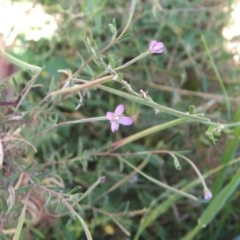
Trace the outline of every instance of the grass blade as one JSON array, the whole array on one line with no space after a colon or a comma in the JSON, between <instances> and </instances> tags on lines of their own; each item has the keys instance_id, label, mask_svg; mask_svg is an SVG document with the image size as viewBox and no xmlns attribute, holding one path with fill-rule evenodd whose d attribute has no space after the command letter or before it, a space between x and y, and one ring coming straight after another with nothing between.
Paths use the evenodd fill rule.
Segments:
<instances>
[{"instance_id":1,"label":"grass blade","mask_svg":"<svg viewBox=\"0 0 240 240\"><path fill-rule=\"evenodd\" d=\"M15 234L14 235L13 240L18 240L20 236L22 230L23 224L25 220L26 206L26 205L25 203L21 213L18 224L16 230Z\"/></svg>"}]
</instances>

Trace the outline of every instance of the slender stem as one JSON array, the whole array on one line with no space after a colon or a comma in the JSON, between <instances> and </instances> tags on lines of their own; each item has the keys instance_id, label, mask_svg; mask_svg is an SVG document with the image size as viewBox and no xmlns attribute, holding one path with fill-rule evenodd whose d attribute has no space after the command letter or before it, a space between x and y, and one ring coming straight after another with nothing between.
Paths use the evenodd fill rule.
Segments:
<instances>
[{"instance_id":1,"label":"slender stem","mask_svg":"<svg viewBox=\"0 0 240 240\"><path fill-rule=\"evenodd\" d=\"M95 80L89 81L84 84L79 85L63 89L58 90L50 93L43 99L41 101L39 104L40 105L45 102L48 98L54 96L69 93L73 93L77 91L97 85L107 82L113 78L113 76L111 75L109 76L108 76L101 78Z\"/></svg>"},{"instance_id":2,"label":"slender stem","mask_svg":"<svg viewBox=\"0 0 240 240\"><path fill-rule=\"evenodd\" d=\"M49 131L56 128L67 125L74 124L89 122L94 122L108 120L105 116L101 116L101 117L88 118L72 121L70 121L62 122L53 126L53 127L48 128L46 131Z\"/></svg>"},{"instance_id":3,"label":"slender stem","mask_svg":"<svg viewBox=\"0 0 240 240\"><path fill-rule=\"evenodd\" d=\"M149 53L151 52L147 51L141 54L135 58L131 60L123 65L114 69L115 70L119 70L129 66L134 63L147 56L151 54Z\"/></svg>"},{"instance_id":4,"label":"slender stem","mask_svg":"<svg viewBox=\"0 0 240 240\"><path fill-rule=\"evenodd\" d=\"M18 109L27 95L31 89L31 85L33 85L38 77L40 75L41 71L38 71L28 83L32 84L29 86L28 84L26 87L23 91L24 92L21 97L21 98L18 103L16 107L16 109Z\"/></svg>"},{"instance_id":5,"label":"slender stem","mask_svg":"<svg viewBox=\"0 0 240 240\"><path fill-rule=\"evenodd\" d=\"M208 187L207 186L204 179L202 175L196 166L193 162L183 155L178 153L170 153L176 155L180 157L189 163L192 167L198 176L202 184L204 189Z\"/></svg>"},{"instance_id":6,"label":"slender stem","mask_svg":"<svg viewBox=\"0 0 240 240\"><path fill-rule=\"evenodd\" d=\"M148 101L142 98L140 94L139 93L139 97L131 95L132 94L127 93L108 87L100 85L97 86L97 87L106 91L122 97L126 98L130 100L141 104L146 105L155 109L157 109L161 112L164 112L174 116L187 119L190 121L192 121L204 123L210 123L210 119L200 117L186 113L167 107L160 105L153 101L152 100Z\"/></svg>"},{"instance_id":7,"label":"slender stem","mask_svg":"<svg viewBox=\"0 0 240 240\"><path fill-rule=\"evenodd\" d=\"M104 116L100 116L102 117L97 117L89 118L81 119L73 121L69 121L60 123L56 125L57 127L60 126L71 124L79 123L90 122L94 122L106 120L108 119Z\"/></svg>"},{"instance_id":8,"label":"slender stem","mask_svg":"<svg viewBox=\"0 0 240 240\"><path fill-rule=\"evenodd\" d=\"M104 176L99 178L98 179L93 185L89 187L87 191L85 192L84 193L78 200L77 202L79 202L89 194L101 183L105 180L105 177ZM73 205L74 206L76 203Z\"/></svg>"},{"instance_id":9,"label":"slender stem","mask_svg":"<svg viewBox=\"0 0 240 240\"><path fill-rule=\"evenodd\" d=\"M1 55L7 59L7 60L16 65L23 68L28 69L34 72L41 72L42 69L40 67L33 65L27 63L18 59L11 55L5 52L4 49L0 49L0 55Z\"/></svg>"},{"instance_id":10,"label":"slender stem","mask_svg":"<svg viewBox=\"0 0 240 240\"><path fill-rule=\"evenodd\" d=\"M195 201L199 201L198 200L195 196L192 195L177 189L167 185L168 184L165 184L151 177L146 174L145 174L134 166L127 161L123 158L119 157L119 159L120 159L127 165L134 169L140 174L146 178L150 181L168 190L176 193L186 197Z\"/></svg>"}]
</instances>

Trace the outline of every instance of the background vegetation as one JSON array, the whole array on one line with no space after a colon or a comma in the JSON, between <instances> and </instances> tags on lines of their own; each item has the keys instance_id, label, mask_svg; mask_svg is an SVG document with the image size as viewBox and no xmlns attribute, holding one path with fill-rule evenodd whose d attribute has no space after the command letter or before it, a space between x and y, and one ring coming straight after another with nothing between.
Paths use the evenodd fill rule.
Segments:
<instances>
[{"instance_id":1,"label":"background vegetation","mask_svg":"<svg viewBox=\"0 0 240 240\"><path fill-rule=\"evenodd\" d=\"M225 47L230 42L222 36L222 31L229 23L230 15L234 8L233 1L167 0L126 1L90 0L84 1L42 0L33 2L28 14L39 6L55 19L57 26L53 33L38 39L27 39L26 34L19 31L11 45L2 48L1 55L8 65L10 77L2 76L1 87L1 152L3 164L0 174L1 190L1 239L120 239L219 239L233 239L238 236L240 229L238 197L239 197L238 142L240 136L239 88L239 64L233 59L237 55ZM101 84L110 88L100 88L98 80L111 74L106 67L110 61L118 68L148 50L150 42L154 39L163 42L165 47L162 54L149 55L118 71L117 79ZM125 104L125 114L134 120L133 126L121 126L117 132L111 133L109 121L94 121L90 118L104 116L108 111L113 112L118 104ZM208 187L213 194L211 201L204 201L204 189L189 160L195 164L204 177ZM153 103L139 94L140 88L156 102L171 109L155 114ZM93 86L62 94L56 91L84 83L93 80ZM186 197L160 185L165 184L190 194ZM91 54L105 48L110 43L109 49L102 51L102 60ZM172 109L180 110L185 116L173 115ZM121 74L134 92L128 91L126 83L121 81ZM187 113L190 105L195 106L195 112ZM51 27L47 19L43 31ZM114 22L115 18L117 34L114 39ZM87 118L86 122L69 123ZM127 143L119 141L128 137ZM140 99L135 102L131 95ZM205 116L193 115L204 112ZM205 118L210 119L212 123L206 122Z\"/></svg>"}]
</instances>

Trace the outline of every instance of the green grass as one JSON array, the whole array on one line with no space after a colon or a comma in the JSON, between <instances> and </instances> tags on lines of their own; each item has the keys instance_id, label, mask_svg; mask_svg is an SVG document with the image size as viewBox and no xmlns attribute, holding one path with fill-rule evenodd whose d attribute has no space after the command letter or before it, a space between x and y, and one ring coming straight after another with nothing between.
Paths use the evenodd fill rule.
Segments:
<instances>
[{"instance_id":1,"label":"green grass","mask_svg":"<svg viewBox=\"0 0 240 240\"><path fill-rule=\"evenodd\" d=\"M1 129L0 161L2 154L3 166L0 174L1 208L1 220L0 227L2 239L95 239L99 240L186 239L208 239L215 240L234 239L240 232L238 201L239 171L238 145L240 124L237 98L239 90L237 66L233 60L233 55L224 48L226 41L222 36L222 29L228 22L230 13L222 10L233 2L216 1L209 3L202 1L102 1L98 0L84 1L81 5L76 1L38 1L50 15L58 18L58 28L53 38L30 41L24 39L24 33L16 36L15 42L20 44L21 50L16 45L0 53L20 70L1 85ZM130 116L134 121L133 126L121 126L117 132L112 134L109 121L103 121L107 111L113 112L118 104L125 104L125 116ZM149 44L154 39L163 42L165 46L163 54L153 54L148 53ZM205 186L214 194L210 201L204 200ZM13 107L3 106L9 100L16 103ZM6 96L12 92L10 99Z\"/></svg>"}]
</instances>

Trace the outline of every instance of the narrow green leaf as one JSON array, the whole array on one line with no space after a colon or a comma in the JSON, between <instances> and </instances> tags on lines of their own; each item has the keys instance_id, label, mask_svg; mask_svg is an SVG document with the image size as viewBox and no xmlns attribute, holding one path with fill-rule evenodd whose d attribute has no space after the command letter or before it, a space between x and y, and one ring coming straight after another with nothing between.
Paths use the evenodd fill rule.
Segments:
<instances>
[{"instance_id":1,"label":"narrow green leaf","mask_svg":"<svg viewBox=\"0 0 240 240\"><path fill-rule=\"evenodd\" d=\"M6 201L4 197L2 195L1 199L2 197L2 208L5 213L8 211L8 206Z\"/></svg>"},{"instance_id":2,"label":"narrow green leaf","mask_svg":"<svg viewBox=\"0 0 240 240\"><path fill-rule=\"evenodd\" d=\"M33 182L35 185L39 185L40 182L39 179L36 178L32 176L31 178Z\"/></svg>"},{"instance_id":3,"label":"narrow green leaf","mask_svg":"<svg viewBox=\"0 0 240 240\"><path fill-rule=\"evenodd\" d=\"M76 192L81 189L83 188L81 186L77 186L75 187L71 190L68 192L66 193L69 195L70 195Z\"/></svg>"},{"instance_id":4,"label":"narrow green leaf","mask_svg":"<svg viewBox=\"0 0 240 240\"><path fill-rule=\"evenodd\" d=\"M227 142L225 148L223 152L223 156L221 160L221 162L223 165L228 163L233 159L236 154L238 146L239 146L240 128L240 127L236 127L234 130L234 136L231 140ZM226 169L222 169L217 176L216 180L215 181L213 194L215 194L220 191L221 187L222 188L225 177L225 173ZM239 122L240 120L240 107L238 107L234 117L234 122Z\"/></svg>"},{"instance_id":5,"label":"narrow green leaf","mask_svg":"<svg viewBox=\"0 0 240 240\"><path fill-rule=\"evenodd\" d=\"M55 211L56 213L60 213L61 212L63 208L62 197L60 197Z\"/></svg>"},{"instance_id":6,"label":"narrow green leaf","mask_svg":"<svg viewBox=\"0 0 240 240\"><path fill-rule=\"evenodd\" d=\"M113 70L115 67L115 62L114 55L110 54L108 55L109 63L110 66Z\"/></svg>"},{"instance_id":7,"label":"narrow green leaf","mask_svg":"<svg viewBox=\"0 0 240 240\"><path fill-rule=\"evenodd\" d=\"M33 232L39 237L42 239L46 239L46 237L42 232L37 229L32 227L31 230Z\"/></svg>"},{"instance_id":8,"label":"narrow green leaf","mask_svg":"<svg viewBox=\"0 0 240 240\"><path fill-rule=\"evenodd\" d=\"M87 191L79 198L78 202L79 202L84 198L90 194L101 182L102 184L102 177L100 177L93 185L89 187Z\"/></svg>"},{"instance_id":9,"label":"narrow green leaf","mask_svg":"<svg viewBox=\"0 0 240 240\"><path fill-rule=\"evenodd\" d=\"M183 123L187 121L186 119L180 119L173 120L166 123L160 124L146 129L130 136L120 140L112 144L112 145L114 148L115 149L134 141L138 140L139 139L150 135L166 129Z\"/></svg>"},{"instance_id":10,"label":"narrow green leaf","mask_svg":"<svg viewBox=\"0 0 240 240\"><path fill-rule=\"evenodd\" d=\"M19 87L17 82L15 78L13 76L13 83L15 90L16 93L19 93Z\"/></svg>"},{"instance_id":11,"label":"narrow green leaf","mask_svg":"<svg viewBox=\"0 0 240 240\"><path fill-rule=\"evenodd\" d=\"M31 187L30 185L28 186L21 187L15 190L15 193L18 194L22 194L28 192Z\"/></svg>"},{"instance_id":12,"label":"narrow green leaf","mask_svg":"<svg viewBox=\"0 0 240 240\"><path fill-rule=\"evenodd\" d=\"M43 207L47 207L49 204L52 198L52 195L49 191L48 193L48 197Z\"/></svg>"},{"instance_id":13,"label":"narrow green leaf","mask_svg":"<svg viewBox=\"0 0 240 240\"><path fill-rule=\"evenodd\" d=\"M35 180L36 179L40 179L38 180L45 178L46 177L51 173L49 171L36 175L34 175Z\"/></svg>"},{"instance_id":14,"label":"narrow green leaf","mask_svg":"<svg viewBox=\"0 0 240 240\"><path fill-rule=\"evenodd\" d=\"M122 73L118 73L117 76L118 76L118 80L121 81L123 80L123 74Z\"/></svg>"},{"instance_id":15,"label":"narrow green leaf","mask_svg":"<svg viewBox=\"0 0 240 240\"><path fill-rule=\"evenodd\" d=\"M20 236L22 230L23 224L25 220L26 205L25 203L21 213L18 223L15 234L14 235L13 240L18 240Z\"/></svg>"},{"instance_id":16,"label":"narrow green leaf","mask_svg":"<svg viewBox=\"0 0 240 240\"><path fill-rule=\"evenodd\" d=\"M116 38L117 32L115 19L113 19L112 23L111 23L108 25L111 33L112 33L113 36L112 37L114 40Z\"/></svg>"},{"instance_id":17,"label":"narrow green leaf","mask_svg":"<svg viewBox=\"0 0 240 240\"><path fill-rule=\"evenodd\" d=\"M1 83L0 86L0 90L4 89L8 89L9 87L7 84L3 83Z\"/></svg>"},{"instance_id":18,"label":"narrow green leaf","mask_svg":"<svg viewBox=\"0 0 240 240\"><path fill-rule=\"evenodd\" d=\"M56 79L52 77L49 85L48 93L50 93L55 90L55 84L56 86L55 80Z\"/></svg>"},{"instance_id":19,"label":"narrow green leaf","mask_svg":"<svg viewBox=\"0 0 240 240\"><path fill-rule=\"evenodd\" d=\"M7 100L7 99L4 92L2 90L1 93L2 100L6 102ZM2 89L4 89L3 87Z\"/></svg>"},{"instance_id":20,"label":"narrow green leaf","mask_svg":"<svg viewBox=\"0 0 240 240\"><path fill-rule=\"evenodd\" d=\"M9 198L10 200L8 208L8 213L10 211L15 204L15 191L13 187L11 185L8 189L10 197L9 195Z\"/></svg>"},{"instance_id":21,"label":"narrow green leaf","mask_svg":"<svg viewBox=\"0 0 240 240\"><path fill-rule=\"evenodd\" d=\"M32 163L28 165L24 170L24 171L28 172L33 166L35 164Z\"/></svg>"},{"instance_id":22,"label":"narrow green leaf","mask_svg":"<svg viewBox=\"0 0 240 240\"><path fill-rule=\"evenodd\" d=\"M124 35L116 42L119 43L125 41L131 38L133 35L132 33L128 33Z\"/></svg>"}]
</instances>

